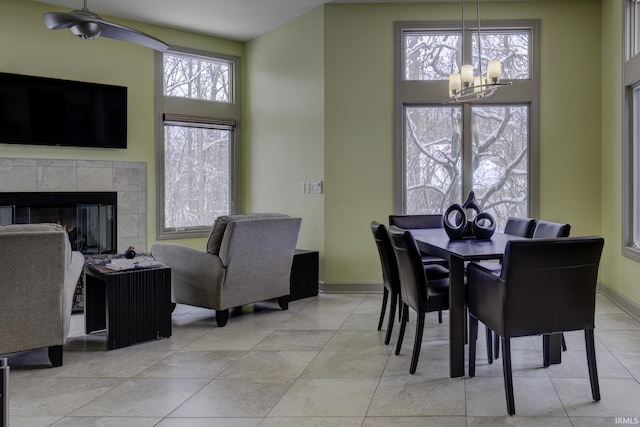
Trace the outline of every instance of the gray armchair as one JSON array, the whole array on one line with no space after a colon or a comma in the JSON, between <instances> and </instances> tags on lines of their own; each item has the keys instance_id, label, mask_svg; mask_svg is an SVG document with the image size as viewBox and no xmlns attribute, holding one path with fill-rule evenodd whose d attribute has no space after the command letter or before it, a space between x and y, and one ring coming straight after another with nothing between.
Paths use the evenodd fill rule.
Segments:
<instances>
[{"instance_id":1,"label":"gray armchair","mask_svg":"<svg viewBox=\"0 0 640 427\"><path fill-rule=\"evenodd\" d=\"M216 310L216 321L219 327L225 326L228 319L230 308L265 300L277 298L281 308L288 309L288 296L290 292L290 275L301 219L279 214L248 214L224 216L218 218L211 231L207 245L207 251L202 251L181 245L161 243L152 245L151 252L155 260L172 267L172 302L208 308Z\"/></svg>"},{"instance_id":2,"label":"gray armchair","mask_svg":"<svg viewBox=\"0 0 640 427\"><path fill-rule=\"evenodd\" d=\"M67 233L61 226L54 224L0 225L0 294L3 300L3 305L0 311L0 354L5 354L47 347L50 361L53 367L61 366L63 362L63 348L69 329L72 306L73 294L84 264L84 256L79 252L72 251Z\"/></svg>"}]
</instances>

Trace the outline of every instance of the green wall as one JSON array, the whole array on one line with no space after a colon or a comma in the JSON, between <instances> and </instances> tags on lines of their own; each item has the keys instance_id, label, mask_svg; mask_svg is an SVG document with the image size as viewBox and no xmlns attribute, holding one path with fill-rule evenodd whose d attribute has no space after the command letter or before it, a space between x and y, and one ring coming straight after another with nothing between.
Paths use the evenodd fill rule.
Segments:
<instances>
[{"instance_id":1,"label":"green wall","mask_svg":"<svg viewBox=\"0 0 640 427\"><path fill-rule=\"evenodd\" d=\"M298 248L318 250L323 256L324 248L324 198L322 194L301 193L302 183L324 180L324 100L323 11L321 7L264 36L246 44L247 68L245 115L245 148L246 192L245 211L258 212L269 212L276 211L303 218L298 241Z\"/></svg>"},{"instance_id":2,"label":"green wall","mask_svg":"<svg viewBox=\"0 0 640 427\"><path fill-rule=\"evenodd\" d=\"M16 0L1 0L0 5L0 71L14 73L125 86L128 88L128 146L127 150L113 149L51 147L0 144L0 156L5 157L100 160L145 162L147 166L147 241L148 249L154 243L156 232L156 197L154 119L154 51L145 47L106 38L86 41L75 38L69 31L63 30L50 31L44 25L42 16L45 12L65 9L32 1ZM161 39L171 45L182 46L244 57L244 43L204 36L112 18L114 22L133 27ZM204 239L191 239L178 242L204 247Z\"/></svg>"},{"instance_id":3,"label":"green wall","mask_svg":"<svg viewBox=\"0 0 640 427\"><path fill-rule=\"evenodd\" d=\"M605 238L607 247L601 265L601 280L619 296L640 304L640 289L637 278L640 274L640 264L622 255L622 159L623 145L622 122L623 92L622 88L623 34L623 2L616 0L603 0L602 15L602 110L602 146L601 150L602 172L602 202L601 206L602 224L602 234Z\"/></svg>"}]
</instances>

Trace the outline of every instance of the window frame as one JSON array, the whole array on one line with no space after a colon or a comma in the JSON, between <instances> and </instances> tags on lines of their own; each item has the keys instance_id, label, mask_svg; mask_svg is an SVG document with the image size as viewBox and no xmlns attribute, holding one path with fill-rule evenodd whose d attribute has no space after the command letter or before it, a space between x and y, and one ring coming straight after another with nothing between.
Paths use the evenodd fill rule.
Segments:
<instances>
[{"instance_id":1,"label":"window frame","mask_svg":"<svg viewBox=\"0 0 640 427\"><path fill-rule=\"evenodd\" d=\"M444 30L461 31L461 21L395 21L394 26L394 132L395 150L394 154L395 176L395 186L394 209L397 214L406 214L405 175L405 153L404 140L405 130L404 109L408 106L438 106L448 97L448 81L404 81L404 33L410 31ZM527 30L531 32L530 43L530 79L512 80L512 86L503 90L498 91L490 98L472 103L486 105L525 104L529 105L528 180L528 203L529 217L539 217L540 133L540 20L487 20L481 22L481 31L492 30ZM462 129L463 140L462 175L462 199L472 190L472 145L471 125L472 115L470 102L462 105ZM471 32L477 34L477 21L465 21L465 45L471 46ZM470 47L463 55L463 61L469 64Z\"/></svg>"},{"instance_id":2,"label":"window frame","mask_svg":"<svg viewBox=\"0 0 640 427\"><path fill-rule=\"evenodd\" d=\"M230 127L223 122L230 121L236 122L232 129L230 155L230 175L229 214L235 214L241 209L240 204L241 175L240 171L241 153L240 149L241 133L241 107L240 103L241 88L239 83L241 59L235 56L187 48L171 46L165 53L180 55L196 56L232 62L231 91L231 101L227 102L206 101L169 96L165 96L163 87L164 65L163 57L165 52L155 51L155 100L156 184L156 238L159 240L185 238L207 237L213 224L209 225L192 227L165 227L165 173L164 128L165 124L174 125L178 124L189 127L203 127L194 122L169 120L165 122L164 115L169 114L202 117L221 122L219 129L226 129ZM216 128L215 124L206 126Z\"/></svg>"},{"instance_id":3,"label":"window frame","mask_svg":"<svg viewBox=\"0 0 640 427\"><path fill-rule=\"evenodd\" d=\"M635 165L638 147L640 143L636 144L635 140L640 138L640 126L634 128L634 117L636 113L634 109L634 89L640 87L640 52L634 55L634 50L639 50L640 46L636 46L640 21L636 15L637 11L634 7L634 2L639 9L640 7L635 0L627 0L623 12L623 119L622 170L623 174L622 191L622 255L636 261L640 261L640 249L633 247L636 217L634 215L635 205L638 201L634 195L634 191L640 183L640 179L634 176L639 167Z\"/></svg>"}]
</instances>

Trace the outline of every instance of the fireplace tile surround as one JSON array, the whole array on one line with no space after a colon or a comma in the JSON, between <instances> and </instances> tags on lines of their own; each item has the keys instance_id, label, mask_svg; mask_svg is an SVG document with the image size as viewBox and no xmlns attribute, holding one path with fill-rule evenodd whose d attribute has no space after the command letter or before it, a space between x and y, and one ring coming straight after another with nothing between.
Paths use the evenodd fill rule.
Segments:
<instances>
[{"instance_id":1,"label":"fireplace tile surround","mask_svg":"<svg viewBox=\"0 0 640 427\"><path fill-rule=\"evenodd\" d=\"M130 246L134 246L137 252L146 252L146 164L142 162L77 160L8 158L0 157L0 192L38 192L111 191L117 193L117 238L118 252L122 253Z\"/></svg>"}]
</instances>

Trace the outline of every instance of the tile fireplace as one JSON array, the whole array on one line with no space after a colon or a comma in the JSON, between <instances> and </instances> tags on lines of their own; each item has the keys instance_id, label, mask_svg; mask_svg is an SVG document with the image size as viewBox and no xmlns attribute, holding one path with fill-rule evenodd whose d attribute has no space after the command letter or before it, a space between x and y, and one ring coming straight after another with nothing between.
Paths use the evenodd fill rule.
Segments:
<instances>
[{"instance_id":1,"label":"tile fireplace","mask_svg":"<svg viewBox=\"0 0 640 427\"><path fill-rule=\"evenodd\" d=\"M147 251L146 227L147 229L146 164L141 162L92 160L13 158L0 157L0 193L25 193L33 196L37 200L44 200L52 194L58 197L80 197L79 205L92 204L104 205L104 207L88 208L78 217L80 221L97 221L101 217L108 218L114 227L113 238L107 237L102 238L104 246L114 246L115 252L122 253L130 246L134 246L136 251L140 253ZM115 194L115 201L108 200L88 201L82 194L97 195L106 193ZM5 218L15 214L4 208L0 214L3 222L8 222ZM45 217L46 222L57 222L58 218ZM79 224L70 222L64 225L72 227ZM115 205L113 212L106 205ZM87 247L96 245L87 243Z\"/></svg>"}]
</instances>

